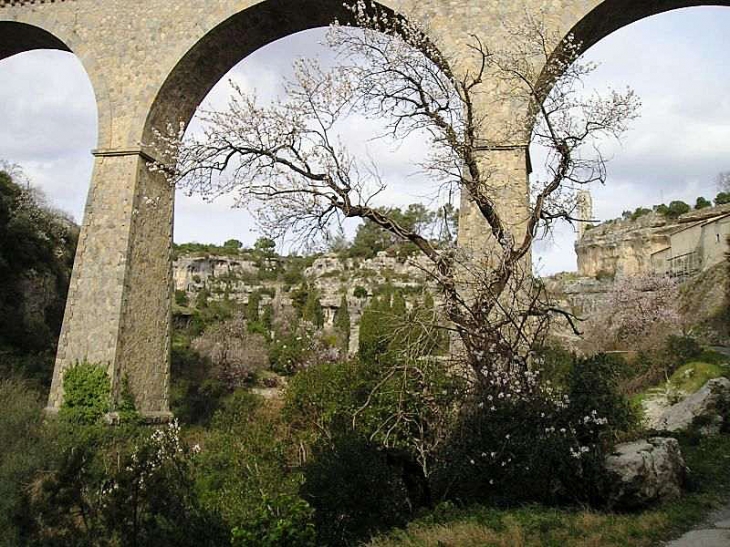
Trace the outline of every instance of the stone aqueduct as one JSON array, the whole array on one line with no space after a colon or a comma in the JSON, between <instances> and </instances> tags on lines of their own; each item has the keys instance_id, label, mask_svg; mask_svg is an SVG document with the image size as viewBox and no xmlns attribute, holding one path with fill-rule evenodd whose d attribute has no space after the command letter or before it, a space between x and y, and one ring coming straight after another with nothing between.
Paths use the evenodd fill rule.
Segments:
<instances>
[{"instance_id":1,"label":"stone aqueduct","mask_svg":"<svg viewBox=\"0 0 730 547\"><path fill-rule=\"evenodd\" d=\"M168 399L171 308L171 254L174 192L159 176L148 172L149 153L140 143L150 142L151 129L189 120L208 91L234 65L254 50L292 33L329 24L336 16L344 17L341 0L0 0L0 59L29 50L46 48L72 51L82 62L93 86L97 100L99 128L95 162L66 310L49 401L49 409L57 409L62 401L61 372L79 359L108 364L114 394L119 392L122 377L128 378L139 409L151 417L168 414ZM445 53L457 57L470 33L499 40L500 21L521 18L526 10L543 10L545 18L564 35L573 32L586 48L618 28L645 17L673 9L702 5L730 5L728 0L382 0L383 6L405 16L427 21ZM504 187L499 203L517 217L527 202L527 142L502 142L487 134L483 161L496 169ZM480 246L483 228L469 207L463 207L459 240L464 245ZM484 92L484 109L489 104L490 121L516 119L522 106L510 104L495 105Z\"/></svg>"}]
</instances>

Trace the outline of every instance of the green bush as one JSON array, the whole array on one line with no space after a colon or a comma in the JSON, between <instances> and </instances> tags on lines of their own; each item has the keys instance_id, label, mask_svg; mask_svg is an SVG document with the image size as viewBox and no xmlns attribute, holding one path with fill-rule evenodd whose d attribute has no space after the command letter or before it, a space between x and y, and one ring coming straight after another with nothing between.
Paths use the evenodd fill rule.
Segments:
<instances>
[{"instance_id":1,"label":"green bush","mask_svg":"<svg viewBox=\"0 0 730 547\"><path fill-rule=\"evenodd\" d=\"M368 294L367 288L357 285L353 291L353 295L354 297L359 299L363 298L367 298Z\"/></svg>"},{"instance_id":2,"label":"green bush","mask_svg":"<svg viewBox=\"0 0 730 547\"><path fill-rule=\"evenodd\" d=\"M52 469L45 471L30 495L30 512L33 517L30 544L49 546L114 546L118 545L201 546L217 546L225 544L229 537L229 532L215 513L204 509L199 502L194 486L195 455L180 438L180 430L175 422L152 430L128 425L114 428L74 424L69 428L60 430L57 442L58 461Z\"/></svg>"},{"instance_id":3,"label":"green bush","mask_svg":"<svg viewBox=\"0 0 730 547\"><path fill-rule=\"evenodd\" d=\"M293 472L292 449L295 444L290 435L287 424L282 421L280 413L260 397L244 391L237 391L227 399L213 419L212 427L200 456L197 485L204 507L221 515L231 531L234 545L279 545L306 546L312 544L311 511L297 494L302 481L300 473Z\"/></svg>"},{"instance_id":4,"label":"green bush","mask_svg":"<svg viewBox=\"0 0 730 547\"><path fill-rule=\"evenodd\" d=\"M32 517L28 510L27 488L39 471L48 467L48 456L54 453L43 434L42 400L39 393L29 388L25 381L14 379L1 379L0 384L0 397L3 407L0 417L0 547L13 547L28 543L27 538Z\"/></svg>"},{"instance_id":5,"label":"green bush","mask_svg":"<svg viewBox=\"0 0 730 547\"><path fill-rule=\"evenodd\" d=\"M701 196L696 199L695 209L698 210L713 206L712 205L712 202Z\"/></svg>"},{"instance_id":6,"label":"green bush","mask_svg":"<svg viewBox=\"0 0 730 547\"><path fill-rule=\"evenodd\" d=\"M722 192L718 193L714 201L715 201L715 205L721 205L730 203L730 192Z\"/></svg>"},{"instance_id":7,"label":"green bush","mask_svg":"<svg viewBox=\"0 0 730 547\"><path fill-rule=\"evenodd\" d=\"M359 435L351 433L340 433L329 443L322 442L315 447L312 458L303 469L306 479L301 490L303 498L314 508L314 517L317 533L317 544L335 546L356 544L376 533L394 526L403 525L411 514L407 490L398 468L389 464L387 453Z\"/></svg>"},{"instance_id":8,"label":"green bush","mask_svg":"<svg viewBox=\"0 0 730 547\"><path fill-rule=\"evenodd\" d=\"M439 498L465 502L484 502L512 504L522 502L601 502L605 481L603 461L617 434L633 426L634 418L628 403L618 392L618 373L614 360L602 355L575 361L566 380L567 390L560 390L528 373L521 376L498 374L488 376L480 390L473 394L462 408L460 419L438 459L440 465L434 476L434 486Z\"/></svg>"},{"instance_id":9,"label":"green bush","mask_svg":"<svg viewBox=\"0 0 730 547\"><path fill-rule=\"evenodd\" d=\"M258 507L258 514L247 523L245 527L233 527L231 545L235 547L278 547L284 545L288 547L316 547L316 534L315 527L312 521L313 511L307 502L297 497L283 495L269 500L264 495Z\"/></svg>"},{"instance_id":10,"label":"green bush","mask_svg":"<svg viewBox=\"0 0 730 547\"><path fill-rule=\"evenodd\" d=\"M104 414L111 410L111 384L109 376L103 366L84 362L80 362L63 372L63 380L64 398L59 415L71 422L81 424L92 424L100 421Z\"/></svg>"},{"instance_id":11,"label":"green bush","mask_svg":"<svg viewBox=\"0 0 730 547\"><path fill-rule=\"evenodd\" d=\"M688 336L681 336L671 335L667 338L665 352L673 364L677 366L698 358L702 353L702 348L695 338Z\"/></svg>"}]
</instances>

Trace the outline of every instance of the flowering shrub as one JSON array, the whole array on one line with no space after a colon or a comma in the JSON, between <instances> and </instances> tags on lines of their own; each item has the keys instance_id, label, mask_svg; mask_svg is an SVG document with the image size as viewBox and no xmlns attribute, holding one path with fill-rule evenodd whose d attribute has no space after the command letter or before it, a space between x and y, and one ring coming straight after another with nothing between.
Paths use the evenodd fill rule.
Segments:
<instances>
[{"instance_id":1,"label":"flowering shrub","mask_svg":"<svg viewBox=\"0 0 730 547\"><path fill-rule=\"evenodd\" d=\"M647 275L622 278L614 283L608 295L608 300L602 308L603 312L595 314L590 318L585 327L586 349L590 352L616 350L652 351L661 347L669 334L681 331L683 326L682 318L677 309L678 284L675 279L659 275Z\"/></svg>"},{"instance_id":2,"label":"flowering shrub","mask_svg":"<svg viewBox=\"0 0 730 547\"><path fill-rule=\"evenodd\" d=\"M176 421L152 430L131 426L108 427L75 425L59 437L60 453L54 471L45 473L34 488L30 498L30 513L35 521L31 544L55 546L76 545L107 545L214 546L226 544L229 533L215 513L202 509L194 489L196 448L190 448L180 439L180 429Z\"/></svg>"},{"instance_id":3,"label":"flowering shrub","mask_svg":"<svg viewBox=\"0 0 730 547\"><path fill-rule=\"evenodd\" d=\"M520 501L599 500L602 488L602 467L605 451L612 439L612 431L630 426L631 416L628 405L616 392L616 383L609 371L611 361L600 356L576 362L572 370L568 389L557 389L547 381L541 381L538 371L523 373L496 372L488 375L487 380L462 408L460 422L439 458L440 467L435 474L435 485L441 497L469 501L515 502Z\"/></svg>"}]
</instances>

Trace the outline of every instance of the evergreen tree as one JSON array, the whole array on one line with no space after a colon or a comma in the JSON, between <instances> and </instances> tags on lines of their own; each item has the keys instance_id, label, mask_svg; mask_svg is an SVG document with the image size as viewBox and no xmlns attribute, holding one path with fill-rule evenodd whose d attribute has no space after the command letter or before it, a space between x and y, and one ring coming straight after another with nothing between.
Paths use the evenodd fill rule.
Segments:
<instances>
[{"instance_id":1,"label":"evergreen tree","mask_svg":"<svg viewBox=\"0 0 730 547\"><path fill-rule=\"evenodd\" d=\"M316 292L314 291L310 291L302 311L302 318L306 321L313 323L316 327L321 328L324 324L324 315L320 300Z\"/></svg>"},{"instance_id":2,"label":"evergreen tree","mask_svg":"<svg viewBox=\"0 0 730 547\"><path fill-rule=\"evenodd\" d=\"M253 323L259 321L259 307L261 299L261 295L259 291L253 291L249 296L246 309L246 318L249 322Z\"/></svg>"},{"instance_id":3,"label":"evergreen tree","mask_svg":"<svg viewBox=\"0 0 730 547\"><path fill-rule=\"evenodd\" d=\"M373 299L363 312L360 323L359 334L359 357L362 362L368 364L375 364L380 362L387 353L389 348L389 323L385 320L390 314L390 300L389 296L385 295Z\"/></svg>"},{"instance_id":4,"label":"evergreen tree","mask_svg":"<svg viewBox=\"0 0 730 547\"><path fill-rule=\"evenodd\" d=\"M342 346L345 352L347 352L349 345L351 325L347 299L343 293L340 304L334 316L334 327L336 331L342 339Z\"/></svg>"},{"instance_id":5,"label":"evergreen tree","mask_svg":"<svg viewBox=\"0 0 730 547\"><path fill-rule=\"evenodd\" d=\"M392 300L391 308L390 313L391 311L391 321L401 319L405 317L407 308L405 299L402 293L399 291L394 293Z\"/></svg>"}]
</instances>

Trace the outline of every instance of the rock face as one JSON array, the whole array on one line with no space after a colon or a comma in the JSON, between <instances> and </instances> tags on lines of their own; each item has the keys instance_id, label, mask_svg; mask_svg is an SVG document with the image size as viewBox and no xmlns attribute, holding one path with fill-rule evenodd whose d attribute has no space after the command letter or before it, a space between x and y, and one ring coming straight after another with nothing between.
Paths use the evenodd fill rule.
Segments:
<instances>
[{"instance_id":1,"label":"rock face","mask_svg":"<svg viewBox=\"0 0 730 547\"><path fill-rule=\"evenodd\" d=\"M700 418L707 422L701 427L705 433L716 433L722 425L723 418L718 413L718 407L723 402L730 402L730 381L726 378L716 378L709 381L699 390L682 401L670 407L653 423L649 424L655 430L672 432L686 430L696 418Z\"/></svg>"},{"instance_id":2,"label":"rock face","mask_svg":"<svg viewBox=\"0 0 730 547\"><path fill-rule=\"evenodd\" d=\"M672 243L672 234L686 227L706 219L730 212L730 204L691 211L673 220L655 212L651 212L636 219L620 219L609 221L585 231L581 238L575 244L579 275L589 277L618 277L648 274L661 268L659 264L652 263L652 255L670 247Z\"/></svg>"},{"instance_id":3,"label":"rock face","mask_svg":"<svg viewBox=\"0 0 730 547\"><path fill-rule=\"evenodd\" d=\"M359 324L364 308L378 290L387 285L416 293L429 285L437 307L441 304L427 273L430 263L425 257L417 256L405 259L382 252L372 259L340 258L335 255L325 255L314 260L311 265L302 272L302 278L296 283L303 282L317 289L323 311L325 328L333 326L335 313L340 306L344 294L347 299L351 325L350 344L350 353L357 352L359 340ZM290 286L273 276L261 275L261 267L252 260L242 257L214 256L181 256L173 264L173 277L175 290L185 292L192 303L200 291L207 290L213 300L229 299L246 305L252 292L259 292L261 307L274 301L279 308L291 308ZM286 267L287 258L278 257L261 266L273 271L281 266Z\"/></svg>"},{"instance_id":4,"label":"rock face","mask_svg":"<svg viewBox=\"0 0 730 547\"><path fill-rule=\"evenodd\" d=\"M656 437L645 440L620 444L615 447L614 451L606 460L606 469L615 479L611 484L607 500L612 508L632 509L643 507L658 502L678 498L681 493L687 470L676 439Z\"/></svg>"}]
</instances>

